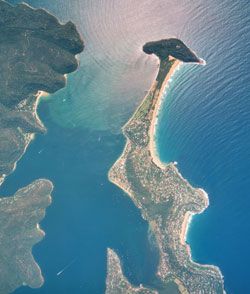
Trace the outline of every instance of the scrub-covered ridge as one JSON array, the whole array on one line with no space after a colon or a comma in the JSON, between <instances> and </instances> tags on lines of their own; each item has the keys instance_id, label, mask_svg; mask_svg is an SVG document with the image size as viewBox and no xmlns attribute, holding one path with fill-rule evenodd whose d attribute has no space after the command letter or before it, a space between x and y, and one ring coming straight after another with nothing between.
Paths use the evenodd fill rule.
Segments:
<instances>
[{"instance_id":1,"label":"scrub-covered ridge","mask_svg":"<svg viewBox=\"0 0 250 294\"><path fill-rule=\"evenodd\" d=\"M36 133L42 133L46 131L36 112L40 91L54 93L66 85L66 74L75 71L79 65L75 55L83 51L84 46L74 24L70 22L62 24L53 16L42 9L34 9L24 3L14 6L0 0L0 67L1 71L0 88L0 185L4 181L5 177L14 171L17 162L23 154ZM20 286L25 285L32 287L40 287L44 281L41 272L32 255L32 246L40 241L44 235L38 224L44 217L46 208L51 202L50 194L54 185L48 180L40 179L17 191L15 195L11 197L0 198L0 253L0 282L0 293L10 293Z\"/></svg>"}]
</instances>

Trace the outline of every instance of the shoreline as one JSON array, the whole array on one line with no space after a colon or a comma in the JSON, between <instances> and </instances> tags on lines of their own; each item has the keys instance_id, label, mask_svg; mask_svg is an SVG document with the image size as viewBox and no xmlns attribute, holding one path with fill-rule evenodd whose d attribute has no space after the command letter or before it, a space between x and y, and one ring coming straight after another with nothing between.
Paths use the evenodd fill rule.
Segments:
<instances>
[{"instance_id":1,"label":"shoreline","mask_svg":"<svg viewBox=\"0 0 250 294\"><path fill-rule=\"evenodd\" d=\"M186 211L182 225L180 235L180 243L185 246L190 260L190 262L206 267L216 268L219 272L221 277L224 278L218 266L214 265L206 264L201 264L193 260L191 252L191 246L187 243L188 231L192 221L194 215L198 215L208 208L209 204L209 198L207 193L204 189L195 187L192 186L187 179L184 178L180 172L177 167L177 162L173 162L165 163L161 161L157 148L156 135L155 137L156 128L158 125L158 116L161 109L162 104L164 100L164 94L169 85L169 83L175 72L179 70L183 62L176 59L173 64L168 73L161 87L153 113L150 127L149 132L149 146L148 148L152 158L153 163L161 169L165 169L167 165L171 165L181 179L185 181L187 185L199 192L204 200L205 204L202 210L196 212ZM148 92L155 86L156 80L154 80ZM134 115L137 112L137 108L130 120L129 120L125 126L133 119ZM141 104L137 107L139 108L144 101L145 96ZM117 185L122 189L123 189L121 185ZM205 66L205 63L201 64ZM123 151L121 155L122 157Z\"/></svg>"},{"instance_id":2,"label":"shoreline","mask_svg":"<svg viewBox=\"0 0 250 294\"><path fill-rule=\"evenodd\" d=\"M180 67L184 63L176 58L168 73L160 89L158 96L152 116L152 120L150 126L148 134L149 136L149 140L148 149L152 158L152 162L159 168L164 170L167 165L171 165L174 170L179 177L190 187L199 191L206 204L205 205L202 210L196 213L187 211L184 216L184 220L181 228L180 237L180 243L185 246L191 262L196 264L200 264L192 260L191 249L190 245L186 243L188 232L188 230L191 223L194 215L201 214L209 205L209 199L208 195L204 189L200 188L195 188L184 178L180 172L177 167L178 162L173 162L165 163L160 160L159 154L157 148L155 133L158 122L158 117L164 97L164 91L168 88L170 80L173 76L176 71L180 69ZM126 135L124 132L124 130L129 123L133 120L135 115L147 97L149 92L153 90L156 86L157 82L155 78L146 94L134 112L131 117L125 124L122 128L122 133L126 139ZM108 177L109 181L113 183L130 196L130 191L124 188L122 184L116 181L110 177L110 173L108 173ZM115 162L114 165L122 158L127 147L128 142L127 141L120 155ZM202 266L215 267L213 268L219 269L216 265L202 264ZM135 201L135 200L131 195L130 197ZM220 271L221 277L223 276ZM145 219L143 216L142 214L143 219Z\"/></svg>"},{"instance_id":3,"label":"shoreline","mask_svg":"<svg viewBox=\"0 0 250 294\"><path fill-rule=\"evenodd\" d=\"M153 80L149 90L135 110L131 117L122 128L122 132L126 140L126 142L122 152L108 172L108 179L127 194L141 211L142 218L146 220L150 226L152 220L151 216L146 215L150 205L155 206L159 203L166 203L166 199L172 198L177 200L177 211L173 212L170 221L170 227L165 227L173 235L173 239L169 245L171 250L181 250L174 252L179 260L179 265L172 265L174 269L169 270L166 262L169 261L168 256L165 252L164 242L169 242L165 236L160 221L164 216L164 212L160 212L155 216L159 217L159 223L155 223L153 231L157 238L157 244L162 252L157 274L160 279L164 279L165 275L174 273L178 266L183 266L182 261L185 260L187 271L200 270L204 269L204 289L208 286L216 287L217 280L223 291L223 276L219 268L215 265L201 264L192 260L191 248L187 241L188 230L194 215L202 213L209 205L208 195L203 189L194 187L181 174L177 167L177 162L162 162L157 149L157 145L156 128L158 124L159 113L163 102L167 95L166 90L176 70L179 69L183 62L170 56L170 59L160 59L160 67L156 78ZM175 185L175 179L183 184L172 194L168 181L169 176L174 177L173 182ZM180 291L184 294L187 289L194 290L194 285L189 284L185 276L181 276L186 288ZM137 190L137 184L145 189L145 198L142 194L144 191ZM179 196L184 205L189 204L192 206L184 206L178 202ZM133 181L128 177L128 173L133 173ZM144 169L148 177L143 177ZM177 193L185 193L178 196Z\"/></svg>"},{"instance_id":4,"label":"shoreline","mask_svg":"<svg viewBox=\"0 0 250 294\"><path fill-rule=\"evenodd\" d=\"M26 152L30 144L33 140L35 140L36 133L30 133L26 134L22 132L25 137L25 144L24 149L22 153L19 158L15 161L13 168L9 174L3 174L0 178L0 188L8 176L14 173L17 167L18 163L22 158ZM32 114L35 118L38 124L45 128L45 131L47 131L43 123L40 119L37 113L38 103L39 105L41 97L47 92L39 91L35 94L34 93L35 100L35 104L34 102L33 108L31 112Z\"/></svg>"},{"instance_id":5,"label":"shoreline","mask_svg":"<svg viewBox=\"0 0 250 294\"><path fill-rule=\"evenodd\" d=\"M158 118L161 107L164 100L164 95L166 90L169 86L170 81L175 72L180 69L180 67L183 63L176 59L170 69L162 85L156 102L154 111L153 112L152 119L149 131L149 150L153 161L160 169L165 169L167 164L174 164L172 163L165 163L161 161L157 148L156 135L156 129L158 125ZM180 236L180 240L181 244L185 246L191 261L192 261L191 250L190 246L186 243L188 230L192 220L194 213L187 211L185 214L181 229ZM177 163L174 163L175 168L179 176L183 178L176 166ZM186 183L190 185L189 182L185 179Z\"/></svg>"},{"instance_id":6,"label":"shoreline","mask_svg":"<svg viewBox=\"0 0 250 294\"><path fill-rule=\"evenodd\" d=\"M161 161L157 148L156 135L156 129L158 125L158 118L161 107L164 100L164 95L166 90L169 86L170 81L176 71L178 71L183 63L176 59L173 64L168 73L161 87L152 117L152 119L149 131L149 150L153 161L160 169L165 169L167 164L173 164L179 176L183 178L176 166L177 162L171 163L165 163ZM185 215L181 230L180 237L180 241L182 245L186 246L186 248L190 257L190 260L192 260L191 254L191 250L190 246L186 243L187 238L188 230L192 220L192 217L196 214L188 211ZM186 183L190 185L188 181L185 179ZM208 200L209 197L203 196ZM202 192L207 195L203 189Z\"/></svg>"},{"instance_id":7,"label":"shoreline","mask_svg":"<svg viewBox=\"0 0 250 294\"><path fill-rule=\"evenodd\" d=\"M153 112L152 119L149 131L149 150L154 163L159 167L163 169L164 169L166 164L165 164L161 161L157 150L155 133L158 122L158 117L164 97L163 98L166 89L168 88L171 79L175 72L180 69L180 67L182 64L182 62L176 59L170 69L161 87L160 91L158 95L157 101L155 105L155 108Z\"/></svg>"},{"instance_id":8,"label":"shoreline","mask_svg":"<svg viewBox=\"0 0 250 294\"><path fill-rule=\"evenodd\" d=\"M156 133L156 129L158 125L158 119L162 104L164 101L164 97L166 90L169 86L170 81L173 76L180 68L184 63L176 59L170 69L162 85L156 102L154 111L153 112L152 119L149 131L149 150L153 161L160 169L165 169L167 165L171 164L175 169L179 177L185 180L186 183L193 188L191 184L185 179L183 177L176 166L178 162L173 162L165 163L161 161L157 148ZM191 254L191 250L189 244L186 243L188 232L188 230L192 220L192 218L196 213L189 212L188 210L185 214L181 232L180 236L181 244L187 246L187 251L189 252L190 258L192 261ZM194 188L199 190L206 203L206 207L201 211L198 214L202 213L209 205L209 200L208 195L203 189L199 188ZM155 80L152 86L149 91L155 86Z\"/></svg>"},{"instance_id":9,"label":"shoreline","mask_svg":"<svg viewBox=\"0 0 250 294\"><path fill-rule=\"evenodd\" d=\"M187 239L187 236L188 230L192 220L192 218L195 214L190 212L186 212L182 226L181 233L180 238L181 236L181 243L182 245L186 245L190 246L186 243ZM190 252L190 249L189 250Z\"/></svg>"}]
</instances>

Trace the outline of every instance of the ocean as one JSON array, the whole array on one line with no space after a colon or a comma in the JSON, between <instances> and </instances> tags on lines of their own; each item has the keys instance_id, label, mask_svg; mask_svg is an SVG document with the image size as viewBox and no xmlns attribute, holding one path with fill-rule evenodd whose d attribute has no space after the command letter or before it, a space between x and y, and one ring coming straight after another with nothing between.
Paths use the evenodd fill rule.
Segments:
<instances>
[{"instance_id":1,"label":"ocean","mask_svg":"<svg viewBox=\"0 0 250 294\"><path fill-rule=\"evenodd\" d=\"M250 293L250 285L248 280L250 275L249 265L250 259L249 251L250 239L250 202L249 193L250 181L249 177L250 165L250 66L249 55L250 31L250 3L242 1L230 4L230 1L224 1L225 8L219 9L214 17L219 23L213 22L213 26L204 27L204 43L208 44L201 56L206 59L207 63L206 67L192 67L185 65L177 72L166 94L157 129L157 139L160 156L164 162L177 161L179 169L184 177L195 187L202 187L209 194L210 206L203 214L194 216L188 232L187 240L191 247L193 260L206 264L213 264L219 266L224 276L227 293ZM212 38L206 39L210 32ZM223 16L228 19L223 22Z\"/></svg>"},{"instance_id":2,"label":"ocean","mask_svg":"<svg viewBox=\"0 0 250 294\"><path fill-rule=\"evenodd\" d=\"M180 38L201 57L207 61L207 66L183 65L173 78L162 106L156 132L157 144L161 159L166 162L177 161L180 172L194 187L202 187L209 194L210 206L203 214L194 217L188 232L188 237L194 261L219 266L225 278L225 286L228 293L244 294L250 293L249 278L250 209L248 172L250 167L250 85L249 62L250 24L250 3L246 0L177 1L161 0L105 0L29 0L32 6L45 8L54 14L62 21L72 20L77 26L85 39L86 49L80 57L81 65L79 71L69 76L67 87L39 104L39 116L48 129L48 134L36 137L19 163L16 170L1 187L1 195L11 195L19 188L40 177L50 179L54 183L53 202L41 224L46 233L45 239L34 247L33 253L42 270L45 280L44 286L36 290L23 287L14 292L19 294L34 293L103 293L105 288L106 264L106 250L108 246L114 248L121 257L126 275L135 284L143 283L150 284L157 268L158 256L148 237L148 225L141 217L139 211L125 193L107 181L107 172L122 151L125 141L120 131L121 127L129 118L145 94L156 74L158 63L157 58L146 56L141 49L145 42L174 36ZM14 4L22 1L7 1ZM57 275L64 268L64 273Z\"/></svg>"}]
</instances>

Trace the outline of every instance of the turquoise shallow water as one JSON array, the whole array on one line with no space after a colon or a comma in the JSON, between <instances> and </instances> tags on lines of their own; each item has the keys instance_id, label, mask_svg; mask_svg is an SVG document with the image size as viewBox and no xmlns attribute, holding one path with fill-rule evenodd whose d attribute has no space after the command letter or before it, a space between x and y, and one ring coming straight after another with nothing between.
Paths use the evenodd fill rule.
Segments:
<instances>
[{"instance_id":1,"label":"turquoise shallow water","mask_svg":"<svg viewBox=\"0 0 250 294\"><path fill-rule=\"evenodd\" d=\"M193 258L199 262L217 264L224 274L228 293L250 293L248 282L249 272L249 184L250 101L249 52L250 5L248 1L216 0L175 1L151 0L134 1L130 0L61 0L31 0L27 2L37 7L44 7L59 17L61 21L71 20L76 23L84 38L87 48L81 56L81 69L69 78L67 88L54 95L50 101L41 104L39 114L49 130L47 136L38 136L28 149L14 174L10 176L2 187L1 195L13 194L17 189L37 178L44 177L54 181L53 203L41 225L47 234L45 239L34 248L34 254L42 269L46 283L40 290L21 288L15 293L103 293L106 273L106 246L112 246L121 254L127 276L135 283L143 282L150 283L156 269L157 254L151 246L147 236L148 225L141 219L139 212L125 194L107 181L107 171L119 155L124 145L124 139L120 133L120 128L129 118L153 80L157 67L157 60L142 54L141 47L147 41L174 36L179 37L208 62L206 67L186 65L175 75L160 115L157 137L160 155L163 161L178 161L180 172L195 186L203 187L210 196L210 208L201 215L194 217L188 236ZM58 277L56 273L71 263L66 271ZM13 4L22 1L8 1Z\"/></svg>"}]
</instances>

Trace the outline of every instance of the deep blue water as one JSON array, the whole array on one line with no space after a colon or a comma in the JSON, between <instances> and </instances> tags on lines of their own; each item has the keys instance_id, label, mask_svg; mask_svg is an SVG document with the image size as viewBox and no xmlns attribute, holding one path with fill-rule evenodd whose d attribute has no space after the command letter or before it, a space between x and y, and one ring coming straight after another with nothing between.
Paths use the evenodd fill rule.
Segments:
<instances>
[{"instance_id":1,"label":"deep blue water","mask_svg":"<svg viewBox=\"0 0 250 294\"><path fill-rule=\"evenodd\" d=\"M122 258L126 267L127 274L135 284L144 281L149 281L154 274L157 263L157 254L148 241L148 224L142 220L140 213L126 195L107 180L108 169L121 152L124 142L122 135L111 135L106 132L97 132L79 129L72 130L60 128L51 121L48 116L48 102L40 104L39 112L46 122L49 131L46 136L38 136L27 151L14 174L8 177L1 190L2 195L13 194L18 188L26 185L38 178L48 178L54 183L55 188L52 194L53 200L51 207L47 209L47 214L41 226L46 231L46 236L44 240L34 247L34 255L40 266L46 281L44 286L37 291L22 287L15 293L104 293L106 270L106 251L107 247L115 248ZM72 265L60 276L55 275L72 261Z\"/></svg>"},{"instance_id":2,"label":"deep blue water","mask_svg":"<svg viewBox=\"0 0 250 294\"><path fill-rule=\"evenodd\" d=\"M249 282L250 270L249 266L250 260L250 180L249 176L250 166L250 66L249 56L250 34L250 5L245 1L241 10L236 4L228 16L229 24L225 24L223 36L221 31L213 34L213 47L205 49L202 56L207 60L207 66L203 67L184 65L176 75L169 89L161 112L157 136L160 157L166 162L177 161L182 175L190 181L193 186L205 189L209 195L210 207L202 214L194 217L188 235L188 241L191 245L193 259L199 262L213 264L219 266L225 278L225 283L228 293L250 293L250 286Z\"/></svg>"},{"instance_id":3,"label":"deep blue water","mask_svg":"<svg viewBox=\"0 0 250 294\"><path fill-rule=\"evenodd\" d=\"M194 186L203 188L209 193L210 205L204 214L194 217L188 236L188 241L191 245L193 258L199 262L219 265L224 276L228 293L241 294L250 293L249 277L250 209L249 193L250 143L250 76L249 72L250 24L250 5L248 0L213 0L209 1L201 0L143 0L139 1L129 0L28 0L29 4L47 9L59 17L61 21L71 20L76 23L85 40L86 49L81 56L81 69L69 78L67 88L53 95L52 99L41 104L39 114L48 129L47 135L37 137L19 163L13 175L9 176L1 189L1 195L11 195L19 188L40 177L48 178L54 182L53 202L41 226L46 232L46 238L34 247L34 255L41 267L46 283L41 289L33 290L23 287L15 292L19 294L34 293L103 293L106 273L106 247L110 246L116 249L122 258L126 273L134 283L150 282L156 267L157 257L147 239L148 224L141 219L140 213L125 194L107 181L107 171L120 154L125 140L119 133L120 128L128 119L150 85L156 71L157 61L141 52L142 45L147 41L173 36L179 37L208 62L206 67L186 65L175 75L160 115L157 138L160 155L163 161L178 161L180 171ZM55 274L72 261L72 265L59 277ZM22 1L10 0L13 4Z\"/></svg>"}]
</instances>

